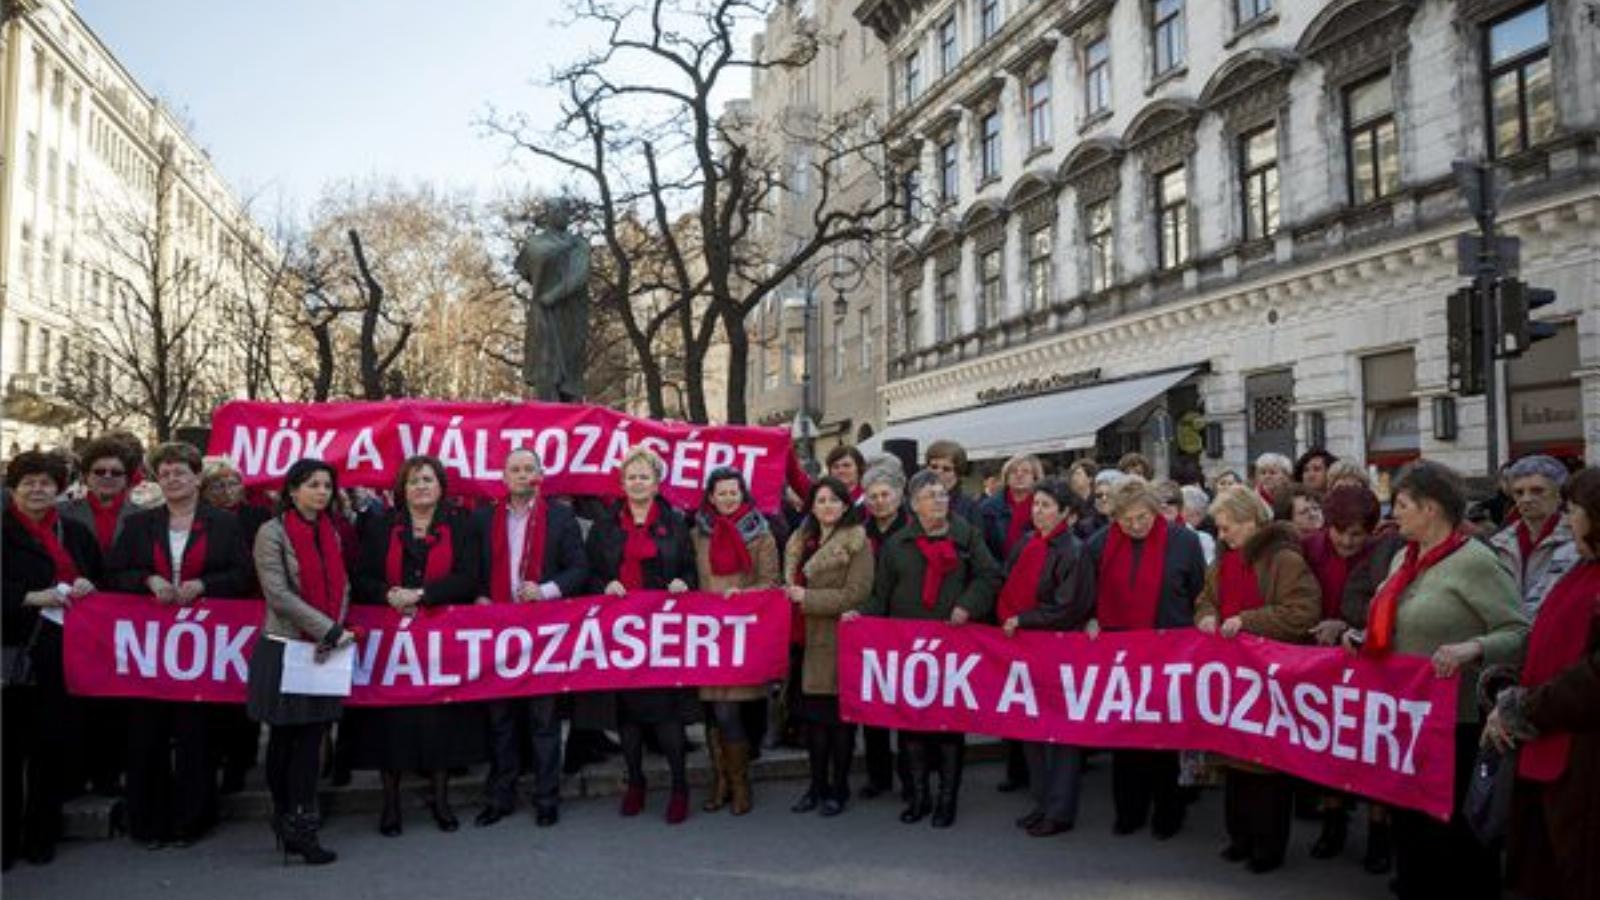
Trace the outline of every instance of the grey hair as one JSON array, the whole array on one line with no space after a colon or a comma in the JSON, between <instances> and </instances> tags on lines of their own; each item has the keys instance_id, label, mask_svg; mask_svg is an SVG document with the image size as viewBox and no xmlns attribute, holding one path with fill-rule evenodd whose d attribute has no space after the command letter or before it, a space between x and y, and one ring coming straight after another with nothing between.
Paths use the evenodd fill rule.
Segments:
<instances>
[{"instance_id":1,"label":"grey hair","mask_svg":"<svg viewBox=\"0 0 1600 900\"><path fill-rule=\"evenodd\" d=\"M903 464L899 458L889 453L871 458L867 462L868 471L876 469L890 471L900 476L902 488L904 484L905 475ZM865 483L865 478L863 478L863 486Z\"/></svg>"},{"instance_id":2,"label":"grey hair","mask_svg":"<svg viewBox=\"0 0 1600 900\"><path fill-rule=\"evenodd\" d=\"M1095 477L1094 483L1096 487L1101 486L1113 487L1130 476L1128 474L1116 469L1103 469Z\"/></svg>"},{"instance_id":3,"label":"grey hair","mask_svg":"<svg viewBox=\"0 0 1600 900\"><path fill-rule=\"evenodd\" d=\"M1514 480L1534 476L1545 476L1558 488L1562 487L1566 481L1569 473L1565 466L1551 456L1540 454L1521 457L1511 465L1507 473L1510 479Z\"/></svg>"},{"instance_id":4,"label":"grey hair","mask_svg":"<svg viewBox=\"0 0 1600 900\"><path fill-rule=\"evenodd\" d=\"M900 468L885 465L873 464L861 478L861 485L864 490L880 483L885 484L898 493L904 493L906 486L906 480Z\"/></svg>"},{"instance_id":5,"label":"grey hair","mask_svg":"<svg viewBox=\"0 0 1600 900\"><path fill-rule=\"evenodd\" d=\"M1266 452L1257 457L1254 466L1257 477L1259 477L1263 468L1273 468L1292 475L1294 468L1292 461L1285 455L1273 452Z\"/></svg>"},{"instance_id":6,"label":"grey hair","mask_svg":"<svg viewBox=\"0 0 1600 900\"><path fill-rule=\"evenodd\" d=\"M1185 485L1181 488L1183 500L1183 509L1188 510L1196 510L1203 513L1209 508L1210 498L1202 488L1194 485Z\"/></svg>"},{"instance_id":7,"label":"grey hair","mask_svg":"<svg viewBox=\"0 0 1600 900\"><path fill-rule=\"evenodd\" d=\"M937 473L924 469L912 476L907 485L907 497L914 502L921 492L932 487L942 487L942 481Z\"/></svg>"}]
</instances>

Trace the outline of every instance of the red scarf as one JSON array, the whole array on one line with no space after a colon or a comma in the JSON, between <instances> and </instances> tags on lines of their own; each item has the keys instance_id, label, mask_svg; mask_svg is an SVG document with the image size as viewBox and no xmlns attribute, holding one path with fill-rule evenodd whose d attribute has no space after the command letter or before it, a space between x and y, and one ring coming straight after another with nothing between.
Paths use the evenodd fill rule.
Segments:
<instances>
[{"instance_id":1,"label":"red scarf","mask_svg":"<svg viewBox=\"0 0 1600 900\"><path fill-rule=\"evenodd\" d=\"M709 560L712 573L718 576L728 576L748 572L753 566L752 557L737 525L752 512L753 507L747 501L729 515L720 514L708 504L704 511L712 526L709 551Z\"/></svg>"},{"instance_id":2,"label":"red scarf","mask_svg":"<svg viewBox=\"0 0 1600 900\"><path fill-rule=\"evenodd\" d=\"M182 561L176 573L170 556L168 536L165 532L158 536L153 551L155 573L174 585L200 578L203 573L207 551L207 543L203 520L195 513L184 548Z\"/></svg>"},{"instance_id":3,"label":"red scarf","mask_svg":"<svg viewBox=\"0 0 1600 900\"><path fill-rule=\"evenodd\" d=\"M513 602L508 522L509 505L509 501L495 506L491 527L491 563L490 596L493 603ZM524 530L524 539L519 564L519 580L523 583L537 581L542 575L547 523L546 511L540 497L536 496L528 509L529 520Z\"/></svg>"},{"instance_id":4,"label":"red scarf","mask_svg":"<svg viewBox=\"0 0 1600 900\"><path fill-rule=\"evenodd\" d=\"M1005 501L1010 511L1009 525L1003 543L1004 556L1008 557L1018 542L1031 526L1032 494L1025 495L1019 502L1008 492L1005 496Z\"/></svg>"},{"instance_id":5,"label":"red scarf","mask_svg":"<svg viewBox=\"0 0 1600 900\"><path fill-rule=\"evenodd\" d=\"M1398 607L1401 597L1409 586L1433 566L1466 544L1469 540L1461 531L1455 531L1439 545L1424 555L1420 554L1419 543L1412 541L1405 545L1402 565L1379 588L1370 608L1367 635L1364 647L1365 656L1381 657L1392 651Z\"/></svg>"},{"instance_id":6,"label":"red scarf","mask_svg":"<svg viewBox=\"0 0 1600 900\"><path fill-rule=\"evenodd\" d=\"M316 518L315 523L309 522L298 512L290 511L282 515L283 528L299 568L299 593L303 600L336 622L340 620L348 576L343 558L341 543L330 513L321 513ZM307 639L320 640L322 636L306 634Z\"/></svg>"},{"instance_id":7,"label":"red scarf","mask_svg":"<svg viewBox=\"0 0 1600 900\"><path fill-rule=\"evenodd\" d=\"M1584 560L1561 578L1542 602L1532 627L1521 677L1522 686L1532 688L1544 684L1581 660L1594 618L1600 615L1600 563ZM1518 776L1540 782L1554 782L1566 771L1571 743L1571 733L1556 733L1542 736L1524 745L1519 755Z\"/></svg>"},{"instance_id":8,"label":"red scarf","mask_svg":"<svg viewBox=\"0 0 1600 900\"><path fill-rule=\"evenodd\" d=\"M921 601L925 610L933 610L937 605L941 589L946 576L960 566L960 560L955 545L948 535L935 538L924 534L916 537L915 542L924 559L925 565L921 594Z\"/></svg>"},{"instance_id":9,"label":"red scarf","mask_svg":"<svg viewBox=\"0 0 1600 900\"><path fill-rule=\"evenodd\" d=\"M1151 530L1143 542L1143 548L1138 569L1133 566L1133 542L1117 523L1110 524L1098 571L1099 587L1097 618L1102 627L1113 629L1150 629L1156 627L1156 618L1162 587L1169 526L1164 517L1156 516Z\"/></svg>"},{"instance_id":10,"label":"red scarf","mask_svg":"<svg viewBox=\"0 0 1600 900\"><path fill-rule=\"evenodd\" d=\"M860 484L852 485L848 490L849 496L849 505L855 505L861 503L864 496L864 490Z\"/></svg>"},{"instance_id":11,"label":"red scarf","mask_svg":"<svg viewBox=\"0 0 1600 900\"><path fill-rule=\"evenodd\" d=\"M93 516L96 535L103 552L109 552L114 541L118 519L128 496L126 492L119 494L108 505L103 506L95 493L91 492L85 497Z\"/></svg>"},{"instance_id":12,"label":"red scarf","mask_svg":"<svg viewBox=\"0 0 1600 900\"><path fill-rule=\"evenodd\" d=\"M1533 536L1526 520L1519 520L1514 527L1524 568L1526 567L1533 552L1545 539L1551 535L1559 524L1561 516L1559 510L1547 518L1538 536Z\"/></svg>"},{"instance_id":13,"label":"red scarf","mask_svg":"<svg viewBox=\"0 0 1600 900\"><path fill-rule=\"evenodd\" d=\"M658 556L659 550L651 533L660 516L659 505L652 501L644 523L636 524L628 504L624 501L618 511L619 523L626 536L617 579L629 590L638 590L644 587L643 563Z\"/></svg>"},{"instance_id":14,"label":"red scarf","mask_svg":"<svg viewBox=\"0 0 1600 900\"><path fill-rule=\"evenodd\" d=\"M36 522L24 513L13 496L12 511L14 516L28 534L42 546L52 561L54 568L53 581L57 584L71 584L77 580L80 574L74 560L65 548L58 533L60 519L58 511L52 506Z\"/></svg>"},{"instance_id":15,"label":"red scarf","mask_svg":"<svg viewBox=\"0 0 1600 900\"><path fill-rule=\"evenodd\" d=\"M426 536L420 540L427 550L422 587L443 578L452 571L454 560L450 526L435 519ZM403 560L405 545L411 527L408 517L403 518L392 530L386 553L385 570L386 583L391 587L404 586Z\"/></svg>"},{"instance_id":16,"label":"red scarf","mask_svg":"<svg viewBox=\"0 0 1600 900\"><path fill-rule=\"evenodd\" d=\"M1246 611L1262 607L1266 603L1260 592L1260 587L1252 566L1244 558L1245 554L1241 550L1229 549L1224 551L1218 564L1216 587L1219 598L1220 616L1224 621Z\"/></svg>"},{"instance_id":17,"label":"red scarf","mask_svg":"<svg viewBox=\"0 0 1600 900\"><path fill-rule=\"evenodd\" d=\"M1303 552L1319 583L1322 597L1322 619L1342 619L1342 601L1350 572L1368 560L1375 542L1370 537L1359 552L1349 558L1339 556L1328 530L1324 528L1302 540Z\"/></svg>"},{"instance_id":18,"label":"red scarf","mask_svg":"<svg viewBox=\"0 0 1600 900\"><path fill-rule=\"evenodd\" d=\"M997 619L1002 624L1012 617L1033 609L1038 605L1038 589L1040 578L1048 561L1050 544L1067 529L1067 522L1063 519L1049 534L1041 535L1036 533L1025 543L1002 588L997 603Z\"/></svg>"}]
</instances>

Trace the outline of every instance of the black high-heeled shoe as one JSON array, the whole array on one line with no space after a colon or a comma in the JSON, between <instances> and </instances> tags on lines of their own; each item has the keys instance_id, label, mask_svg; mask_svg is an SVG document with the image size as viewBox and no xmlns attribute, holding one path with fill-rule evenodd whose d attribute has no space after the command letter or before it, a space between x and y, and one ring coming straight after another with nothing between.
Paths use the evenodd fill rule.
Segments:
<instances>
[{"instance_id":1,"label":"black high-heeled shoe","mask_svg":"<svg viewBox=\"0 0 1600 900\"><path fill-rule=\"evenodd\" d=\"M430 811L438 829L443 832L450 833L458 830L460 824L458 819L447 805L441 809L437 803L430 803Z\"/></svg>"},{"instance_id":2,"label":"black high-heeled shoe","mask_svg":"<svg viewBox=\"0 0 1600 900\"><path fill-rule=\"evenodd\" d=\"M392 806L386 804L380 815L379 832L386 837L396 837L402 833L402 819L400 810L397 804Z\"/></svg>"}]
</instances>

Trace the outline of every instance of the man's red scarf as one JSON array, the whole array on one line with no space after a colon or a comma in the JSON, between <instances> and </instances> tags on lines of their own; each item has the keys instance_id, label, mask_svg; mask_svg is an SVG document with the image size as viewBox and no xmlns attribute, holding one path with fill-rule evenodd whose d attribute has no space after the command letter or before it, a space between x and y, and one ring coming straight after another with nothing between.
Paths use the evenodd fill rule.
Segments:
<instances>
[{"instance_id":1,"label":"man's red scarf","mask_svg":"<svg viewBox=\"0 0 1600 900\"><path fill-rule=\"evenodd\" d=\"M427 555L424 567L423 586L443 578L451 572L454 562L454 551L450 526L435 519L428 532L420 541L426 549ZM391 587L404 586L403 562L405 543L409 537L411 525L407 517L401 516L402 520L392 529L386 553L385 568L386 583Z\"/></svg>"},{"instance_id":2,"label":"man's red scarf","mask_svg":"<svg viewBox=\"0 0 1600 900\"><path fill-rule=\"evenodd\" d=\"M1216 583L1221 618L1225 620L1246 611L1259 608L1265 603L1260 591L1260 587L1252 566L1245 560L1243 550L1227 549L1221 555Z\"/></svg>"},{"instance_id":3,"label":"man's red scarf","mask_svg":"<svg viewBox=\"0 0 1600 900\"><path fill-rule=\"evenodd\" d=\"M997 618L1003 624L1011 617L1036 608L1038 604L1038 584L1048 561L1050 544L1068 529L1067 521L1063 520L1047 534L1034 533L1025 543L1002 588L997 603Z\"/></svg>"},{"instance_id":4,"label":"man's red scarf","mask_svg":"<svg viewBox=\"0 0 1600 900\"><path fill-rule=\"evenodd\" d=\"M1156 627L1156 616L1162 589L1169 526L1164 517L1156 516L1151 530L1144 540L1139 564L1135 569L1133 555L1134 543L1116 522L1110 524L1098 571L1099 589L1096 618L1102 627L1114 629L1150 629Z\"/></svg>"},{"instance_id":5,"label":"man's red scarf","mask_svg":"<svg viewBox=\"0 0 1600 900\"><path fill-rule=\"evenodd\" d=\"M118 519L128 496L127 492L119 493L109 504L103 505L96 494L92 491L85 497L93 516L95 532L103 553L109 551L114 541Z\"/></svg>"},{"instance_id":6,"label":"man's red scarf","mask_svg":"<svg viewBox=\"0 0 1600 900\"><path fill-rule=\"evenodd\" d=\"M317 515L314 524L294 510L282 515L283 528L299 568L299 593L303 600L336 622L340 620L348 577L339 536L331 514L325 512ZM320 640L322 635L305 634L308 640Z\"/></svg>"},{"instance_id":7,"label":"man's red scarf","mask_svg":"<svg viewBox=\"0 0 1600 900\"><path fill-rule=\"evenodd\" d=\"M12 502L12 513L28 534L44 548L54 566L53 581L58 584L72 584L80 575L75 562L62 543L58 531L60 520L58 511L53 507L49 509L36 521L23 512L13 495Z\"/></svg>"},{"instance_id":8,"label":"man's red scarf","mask_svg":"<svg viewBox=\"0 0 1600 900\"><path fill-rule=\"evenodd\" d=\"M925 568L921 590L921 601L925 610L933 610L937 605L942 585L947 575L960 566L960 560L955 546L948 534L934 538L925 534L915 537L915 543L925 562Z\"/></svg>"},{"instance_id":9,"label":"man's red scarf","mask_svg":"<svg viewBox=\"0 0 1600 900\"><path fill-rule=\"evenodd\" d=\"M1018 542L1031 526L1031 516L1033 495L1029 493L1020 500L1015 499L1008 491L1004 498L1010 512L1009 524L1003 543L1003 554L1008 557Z\"/></svg>"},{"instance_id":10,"label":"man's red scarf","mask_svg":"<svg viewBox=\"0 0 1600 900\"><path fill-rule=\"evenodd\" d=\"M1578 662L1583 655L1594 618L1600 615L1600 563L1590 560L1581 562L1558 581L1540 605L1529 639L1521 679L1523 687L1534 688L1547 682ZM1566 770L1570 755L1571 733L1554 733L1539 737L1523 746L1518 760L1518 775L1533 781L1550 782L1557 780Z\"/></svg>"},{"instance_id":11,"label":"man's red scarf","mask_svg":"<svg viewBox=\"0 0 1600 900\"><path fill-rule=\"evenodd\" d=\"M1387 655L1392 650L1398 607L1401 597L1410 585L1432 567L1468 543L1468 537L1459 531L1453 531L1443 542L1425 554L1421 554L1419 544L1413 540L1404 547L1402 565L1381 585L1370 607L1368 628L1363 650L1366 655L1376 657Z\"/></svg>"},{"instance_id":12,"label":"man's red scarf","mask_svg":"<svg viewBox=\"0 0 1600 900\"><path fill-rule=\"evenodd\" d=\"M496 505L492 516L490 540L491 550L490 598L495 604L515 601L510 571L511 559L509 540L509 500ZM542 577L547 525L546 510L540 496L535 496L528 509L529 520L524 530L523 546L519 562L519 583L535 583Z\"/></svg>"},{"instance_id":13,"label":"man's red scarf","mask_svg":"<svg viewBox=\"0 0 1600 900\"><path fill-rule=\"evenodd\" d=\"M624 501L618 511L619 523L626 535L617 579L629 590L638 590L644 587L643 563L658 556L659 550L651 532L661 516L659 506L655 501L650 504L644 523L636 523L628 504Z\"/></svg>"},{"instance_id":14,"label":"man's red scarf","mask_svg":"<svg viewBox=\"0 0 1600 900\"><path fill-rule=\"evenodd\" d=\"M200 578L204 571L207 548L207 539L203 521L196 512L183 551L183 558L176 574L170 556L168 534L158 535L153 550L155 573L174 585Z\"/></svg>"},{"instance_id":15,"label":"man's red scarf","mask_svg":"<svg viewBox=\"0 0 1600 900\"><path fill-rule=\"evenodd\" d=\"M753 567L753 559L737 525L754 510L747 501L730 514L724 515L718 512L709 504L704 507L704 514L711 523L709 558L712 573L719 576L727 576L747 572Z\"/></svg>"}]
</instances>

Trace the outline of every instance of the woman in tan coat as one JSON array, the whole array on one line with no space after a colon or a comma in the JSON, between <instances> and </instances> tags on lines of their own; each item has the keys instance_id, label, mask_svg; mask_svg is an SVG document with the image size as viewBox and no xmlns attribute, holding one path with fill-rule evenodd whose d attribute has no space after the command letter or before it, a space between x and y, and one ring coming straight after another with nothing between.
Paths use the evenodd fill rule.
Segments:
<instances>
[{"instance_id":1,"label":"woman in tan coat","mask_svg":"<svg viewBox=\"0 0 1600 900\"><path fill-rule=\"evenodd\" d=\"M1299 536L1289 524L1271 521L1274 515L1257 493L1241 486L1222 491L1210 508L1225 548L1207 574L1204 590L1195 605L1198 630L1232 639L1241 632L1289 643L1308 643L1321 611L1320 586L1302 554ZM1228 861L1246 861L1251 871L1264 874L1281 866L1286 853L1293 813L1293 782L1281 773L1229 759L1225 790L1225 820L1230 842L1222 854Z\"/></svg>"},{"instance_id":2,"label":"woman in tan coat","mask_svg":"<svg viewBox=\"0 0 1600 900\"><path fill-rule=\"evenodd\" d=\"M707 479L703 500L691 537L701 591L729 594L744 590L778 587L780 575L776 542L765 517L754 508L743 476L735 469L725 467L714 470ZM708 745L715 781L703 808L710 813L730 804L733 815L744 815L752 809L749 776L750 744L743 725L742 704L764 697L764 685L701 688L699 694L708 707Z\"/></svg>"},{"instance_id":3,"label":"woman in tan coat","mask_svg":"<svg viewBox=\"0 0 1600 900\"><path fill-rule=\"evenodd\" d=\"M833 816L842 812L849 798L848 775L855 742L855 725L840 721L837 693L837 629L839 617L865 603L873 587L874 557L860 520L860 508L851 504L848 487L832 476L819 479L810 492L807 517L788 542L785 555L785 581L789 598L798 605L805 622L804 658L802 668L802 710L810 767L810 787L790 809L801 814L821 807L821 815Z\"/></svg>"}]
</instances>

